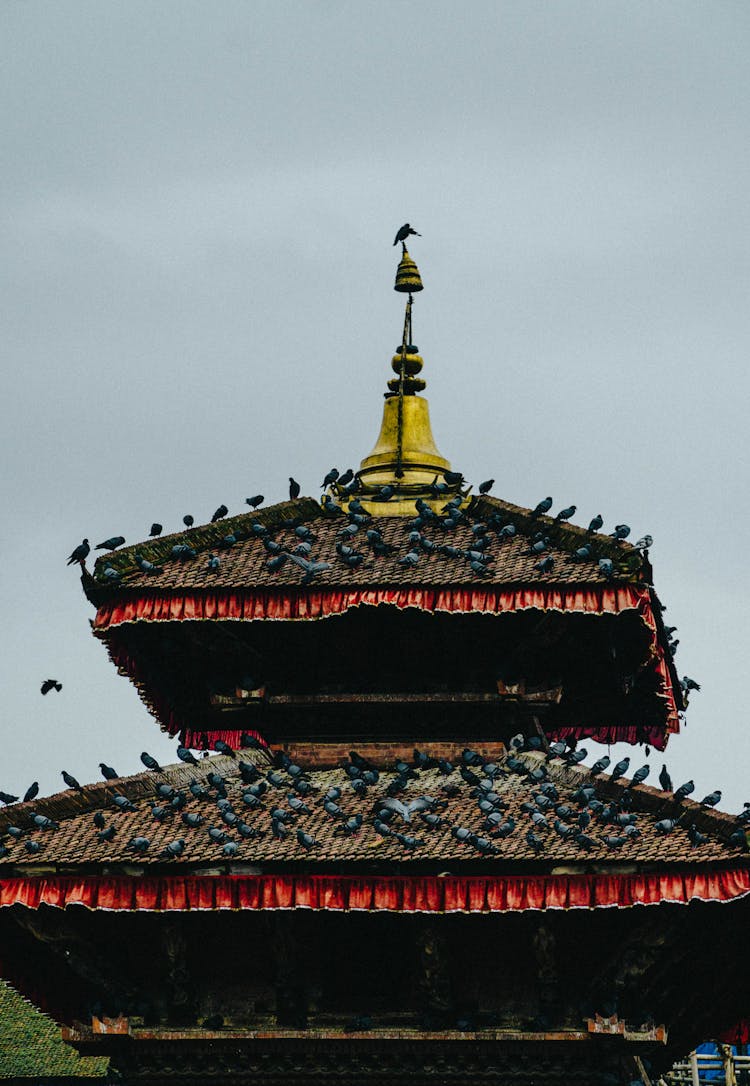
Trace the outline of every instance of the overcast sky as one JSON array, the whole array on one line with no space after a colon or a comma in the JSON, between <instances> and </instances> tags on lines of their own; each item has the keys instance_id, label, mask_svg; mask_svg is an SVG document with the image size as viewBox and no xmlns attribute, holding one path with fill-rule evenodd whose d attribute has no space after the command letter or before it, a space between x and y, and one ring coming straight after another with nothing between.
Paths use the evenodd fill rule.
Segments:
<instances>
[{"instance_id":1,"label":"overcast sky","mask_svg":"<svg viewBox=\"0 0 750 1086\"><path fill-rule=\"evenodd\" d=\"M583 525L596 513L652 535L656 586L679 633L678 669L703 683L666 755L676 783L693 776L699 795L722 786L727 810L749 799L747 717L748 361L750 342L750 8L746 3L400 2L4 2L0 6L0 289L2 373L2 789L21 792L36 778L45 792L58 791L62 767L84 780L97 779L100 759L134 773L142 748L166 759L174 749L89 632L90 607L65 559L82 537L143 539L153 519L174 530L189 511L202 523L222 501L239 513L248 494L284 499L289 473L312 495L329 466L355 467L375 442L390 359L401 332L402 299L393 292L395 229L407 219L424 235L410 247L425 280L413 313L438 447L474 483L494 474L497 495L527 506L552 493L557 508L575 501ZM40 697L39 682L50 675L65 683L62 694Z\"/></svg>"}]
</instances>

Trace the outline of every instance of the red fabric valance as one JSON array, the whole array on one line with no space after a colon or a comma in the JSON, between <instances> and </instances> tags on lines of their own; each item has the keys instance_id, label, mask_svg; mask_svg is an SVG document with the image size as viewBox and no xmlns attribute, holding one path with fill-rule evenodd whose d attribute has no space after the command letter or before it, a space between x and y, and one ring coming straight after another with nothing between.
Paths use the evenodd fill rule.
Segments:
<instances>
[{"instance_id":1,"label":"red fabric valance","mask_svg":"<svg viewBox=\"0 0 750 1086\"><path fill-rule=\"evenodd\" d=\"M449 588L310 589L303 591L287 587L232 590L182 590L172 593L152 593L116 599L98 608L94 629L105 630L124 623L200 620L313 620L344 613L353 607L388 605L402 609L413 608L433 612L468 613L500 613L531 609L594 613L620 613L627 610L640 610L649 625L653 625L648 588L631 585L615 586L591 586L566 589L541 586L514 589L489 587Z\"/></svg>"},{"instance_id":2,"label":"red fabric valance","mask_svg":"<svg viewBox=\"0 0 750 1086\"><path fill-rule=\"evenodd\" d=\"M603 743L622 741L648 743L663 750L669 733L679 732L679 715L666 657L658 638L649 587L630 585L563 588L536 586L523 588L477 587L450 588L298 589L287 587L232 590L189 590L172 593L156 592L113 600L99 607L94 628L107 639L113 662L135 681L148 705L169 733L202 738L212 747L218 737L231 744L231 739L218 732L206 731L176 716L172 707L142 682L136 660L115 642L117 627L138 622L293 620L314 620L341 614L357 606L394 606L401 609L415 608L432 612L501 614L533 609L593 614L636 612L650 631L653 664L659 677L659 695L666 704L666 725L647 728L615 727L604 722L599 726L565 729L565 735L590 738Z\"/></svg>"},{"instance_id":3,"label":"red fabric valance","mask_svg":"<svg viewBox=\"0 0 750 1086\"><path fill-rule=\"evenodd\" d=\"M750 867L736 866L722 870L645 874L552 875L534 876L502 875L476 876L440 876L266 875L207 876L173 875L130 877L68 876L0 879L0 907L18 904L34 909L42 905L64 908L73 904L108 911L290 910L363 911L465 913L583 909L704 901L729 902L750 894Z\"/></svg>"}]
</instances>

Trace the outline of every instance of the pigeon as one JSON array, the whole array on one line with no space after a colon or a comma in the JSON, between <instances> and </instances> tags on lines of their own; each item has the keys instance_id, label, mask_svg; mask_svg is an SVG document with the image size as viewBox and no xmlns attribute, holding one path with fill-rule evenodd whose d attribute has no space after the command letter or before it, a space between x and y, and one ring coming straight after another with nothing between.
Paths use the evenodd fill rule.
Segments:
<instances>
[{"instance_id":1,"label":"pigeon","mask_svg":"<svg viewBox=\"0 0 750 1086\"><path fill-rule=\"evenodd\" d=\"M478 488L479 493L483 495L488 494L494 485L495 479L490 479L481 483Z\"/></svg>"},{"instance_id":2,"label":"pigeon","mask_svg":"<svg viewBox=\"0 0 750 1086\"><path fill-rule=\"evenodd\" d=\"M553 503L552 497L548 496L538 503L531 513L532 518L535 518L543 514L547 514Z\"/></svg>"},{"instance_id":3,"label":"pigeon","mask_svg":"<svg viewBox=\"0 0 750 1086\"><path fill-rule=\"evenodd\" d=\"M83 791L82 787L78 781L70 774L63 770L61 774L65 783L70 789L74 789L80 792Z\"/></svg>"},{"instance_id":4,"label":"pigeon","mask_svg":"<svg viewBox=\"0 0 750 1086\"><path fill-rule=\"evenodd\" d=\"M591 768L591 775L597 775L605 771L610 766L610 756L606 755L596 761Z\"/></svg>"},{"instance_id":5,"label":"pigeon","mask_svg":"<svg viewBox=\"0 0 750 1086\"><path fill-rule=\"evenodd\" d=\"M235 759L235 752L226 742L218 738L214 743L214 748L221 754Z\"/></svg>"},{"instance_id":6,"label":"pigeon","mask_svg":"<svg viewBox=\"0 0 750 1086\"><path fill-rule=\"evenodd\" d=\"M656 822L654 825L656 832L661 835L668 835L673 831L676 825L676 821L672 819L664 819Z\"/></svg>"},{"instance_id":7,"label":"pigeon","mask_svg":"<svg viewBox=\"0 0 750 1086\"><path fill-rule=\"evenodd\" d=\"M663 791L668 792L673 792L673 782L664 763L659 775L659 782Z\"/></svg>"},{"instance_id":8,"label":"pigeon","mask_svg":"<svg viewBox=\"0 0 750 1086\"><path fill-rule=\"evenodd\" d=\"M628 769L630 764L630 757L625 757L615 765L610 777L610 782L614 782L618 779L624 776Z\"/></svg>"},{"instance_id":9,"label":"pigeon","mask_svg":"<svg viewBox=\"0 0 750 1086\"><path fill-rule=\"evenodd\" d=\"M121 583L122 577L120 572L110 565L108 565L102 570L102 575L106 580L109 583L113 585L118 585Z\"/></svg>"},{"instance_id":10,"label":"pigeon","mask_svg":"<svg viewBox=\"0 0 750 1086\"><path fill-rule=\"evenodd\" d=\"M104 814L100 811L96 811L94 815L92 820L95 827L99 829L104 829L106 822Z\"/></svg>"},{"instance_id":11,"label":"pigeon","mask_svg":"<svg viewBox=\"0 0 750 1086\"><path fill-rule=\"evenodd\" d=\"M289 496L290 500L295 500L299 497L301 490L300 484L292 477L289 477Z\"/></svg>"},{"instance_id":12,"label":"pigeon","mask_svg":"<svg viewBox=\"0 0 750 1086\"><path fill-rule=\"evenodd\" d=\"M550 572L554 566L554 559L552 556L548 556L535 564L534 568L543 573Z\"/></svg>"},{"instance_id":13,"label":"pigeon","mask_svg":"<svg viewBox=\"0 0 750 1086\"><path fill-rule=\"evenodd\" d=\"M722 793L720 790L715 790L707 795L700 801L702 805L712 807L716 806L721 801Z\"/></svg>"},{"instance_id":14,"label":"pigeon","mask_svg":"<svg viewBox=\"0 0 750 1086\"><path fill-rule=\"evenodd\" d=\"M71 565L77 563L84 564L86 558L90 552L90 547L88 539L84 539L72 552L69 557L66 564Z\"/></svg>"},{"instance_id":15,"label":"pigeon","mask_svg":"<svg viewBox=\"0 0 750 1086\"><path fill-rule=\"evenodd\" d=\"M630 533L630 527L625 524L615 525L615 529L608 535L616 540L624 540Z\"/></svg>"},{"instance_id":16,"label":"pigeon","mask_svg":"<svg viewBox=\"0 0 750 1086\"><path fill-rule=\"evenodd\" d=\"M96 550L100 549L110 551L114 550L125 543L125 538L121 536L114 536L116 537L111 537L101 543L96 545Z\"/></svg>"},{"instance_id":17,"label":"pigeon","mask_svg":"<svg viewBox=\"0 0 750 1086\"><path fill-rule=\"evenodd\" d=\"M297 829L296 834L298 843L303 846L306 850L310 850L318 845L318 843L312 835L305 833L302 829Z\"/></svg>"},{"instance_id":18,"label":"pigeon","mask_svg":"<svg viewBox=\"0 0 750 1086\"><path fill-rule=\"evenodd\" d=\"M192 527L194 523L194 517L191 515L185 515L183 518L183 522L188 529Z\"/></svg>"},{"instance_id":19,"label":"pigeon","mask_svg":"<svg viewBox=\"0 0 750 1086\"><path fill-rule=\"evenodd\" d=\"M187 764L198 765L198 761L190 750L182 746L178 746L176 753L179 760Z\"/></svg>"},{"instance_id":20,"label":"pigeon","mask_svg":"<svg viewBox=\"0 0 750 1086\"><path fill-rule=\"evenodd\" d=\"M549 537L544 537L537 540L530 544L529 553L536 555L542 554L548 547L550 542Z\"/></svg>"},{"instance_id":21,"label":"pigeon","mask_svg":"<svg viewBox=\"0 0 750 1086\"><path fill-rule=\"evenodd\" d=\"M584 561L592 557L592 553L591 546L587 544L575 550L572 557L575 561Z\"/></svg>"},{"instance_id":22,"label":"pigeon","mask_svg":"<svg viewBox=\"0 0 750 1086\"><path fill-rule=\"evenodd\" d=\"M372 501L383 502L388 502L395 492L395 488L389 485L385 485L379 489L377 494L372 497Z\"/></svg>"},{"instance_id":23,"label":"pigeon","mask_svg":"<svg viewBox=\"0 0 750 1086\"><path fill-rule=\"evenodd\" d=\"M709 839L708 836L699 832L695 824L691 824L687 832L687 835L691 842L694 848L707 843Z\"/></svg>"},{"instance_id":24,"label":"pigeon","mask_svg":"<svg viewBox=\"0 0 750 1086\"><path fill-rule=\"evenodd\" d=\"M169 554L173 557L180 560L194 559L197 552L190 546L184 543L174 544Z\"/></svg>"},{"instance_id":25,"label":"pigeon","mask_svg":"<svg viewBox=\"0 0 750 1086\"><path fill-rule=\"evenodd\" d=\"M677 788L674 793L674 797L675 801L680 802L692 793L695 788L694 782L690 780Z\"/></svg>"},{"instance_id":26,"label":"pigeon","mask_svg":"<svg viewBox=\"0 0 750 1086\"><path fill-rule=\"evenodd\" d=\"M653 544L653 537L647 533L633 544L636 549L649 549Z\"/></svg>"},{"instance_id":27,"label":"pigeon","mask_svg":"<svg viewBox=\"0 0 750 1086\"><path fill-rule=\"evenodd\" d=\"M245 499L246 503L249 506L254 509L258 507L263 503L264 499L264 495L258 494L251 497Z\"/></svg>"},{"instance_id":28,"label":"pigeon","mask_svg":"<svg viewBox=\"0 0 750 1086\"><path fill-rule=\"evenodd\" d=\"M340 473L338 469L334 467L326 474L320 487L324 489L336 482L339 477Z\"/></svg>"},{"instance_id":29,"label":"pigeon","mask_svg":"<svg viewBox=\"0 0 750 1086\"><path fill-rule=\"evenodd\" d=\"M590 533L597 533L602 527L604 522L601 514L597 514L590 522L587 531Z\"/></svg>"},{"instance_id":30,"label":"pigeon","mask_svg":"<svg viewBox=\"0 0 750 1086\"><path fill-rule=\"evenodd\" d=\"M137 852L141 853L145 853L150 846L151 842L147 837L141 836L133 836L128 843L128 847Z\"/></svg>"},{"instance_id":31,"label":"pigeon","mask_svg":"<svg viewBox=\"0 0 750 1086\"><path fill-rule=\"evenodd\" d=\"M144 559L142 555L136 552L134 559L141 571L149 575L154 575L162 572L161 568L148 560Z\"/></svg>"},{"instance_id":32,"label":"pigeon","mask_svg":"<svg viewBox=\"0 0 750 1086\"><path fill-rule=\"evenodd\" d=\"M102 762L99 766L101 773L105 780L113 780L118 779L118 774L114 768Z\"/></svg>"},{"instance_id":33,"label":"pigeon","mask_svg":"<svg viewBox=\"0 0 750 1086\"><path fill-rule=\"evenodd\" d=\"M125 796L118 794L113 794L112 799L114 804L120 811L130 811L135 810L133 803Z\"/></svg>"},{"instance_id":34,"label":"pigeon","mask_svg":"<svg viewBox=\"0 0 750 1086\"><path fill-rule=\"evenodd\" d=\"M149 533L150 537L158 537L163 530L163 526L159 522L154 522L151 526Z\"/></svg>"},{"instance_id":35,"label":"pigeon","mask_svg":"<svg viewBox=\"0 0 750 1086\"><path fill-rule=\"evenodd\" d=\"M317 575L331 569L330 563L324 562L318 562L306 559L300 555L292 554L288 554L288 558L304 570L304 574L301 584L308 584L312 582Z\"/></svg>"},{"instance_id":36,"label":"pigeon","mask_svg":"<svg viewBox=\"0 0 750 1086\"><path fill-rule=\"evenodd\" d=\"M162 768L156 760L151 755L144 751L140 754L140 759L143 765L148 769L157 772L161 772Z\"/></svg>"},{"instance_id":37,"label":"pigeon","mask_svg":"<svg viewBox=\"0 0 750 1086\"><path fill-rule=\"evenodd\" d=\"M610 558L600 558L598 564L599 569L602 574L607 580L611 580L614 574L614 564Z\"/></svg>"},{"instance_id":38,"label":"pigeon","mask_svg":"<svg viewBox=\"0 0 750 1086\"><path fill-rule=\"evenodd\" d=\"M536 834L530 829L526 835L526 840L529 845L537 855L544 849L544 840Z\"/></svg>"},{"instance_id":39,"label":"pigeon","mask_svg":"<svg viewBox=\"0 0 750 1086\"><path fill-rule=\"evenodd\" d=\"M206 568L210 571L215 573L219 571L220 565L220 559L217 555L210 553L207 560L206 564Z\"/></svg>"},{"instance_id":40,"label":"pigeon","mask_svg":"<svg viewBox=\"0 0 750 1086\"><path fill-rule=\"evenodd\" d=\"M634 787L642 783L646 780L650 772L650 766L647 764L634 772L630 783L630 787Z\"/></svg>"},{"instance_id":41,"label":"pigeon","mask_svg":"<svg viewBox=\"0 0 750 1086\"><path fill-rule=\"evenodd\" d=\"M46 679L41 686L41 693L46 696L52 689L56 690L58 692L62 690L62 684L54 679Z\"/></svg>"},{"instance_id":42,"label":"pigeon","mask_svg":"<svg viewBox=\"0 0 750 1086\"><path fill-rule=\"evenodd\" d=\"M700 691L701 687L696 681L687 676L683 676L680 681L680 685L685 692L693 690Z\"/></svg>"},{"instance_id":43,"label":"pigeon","mask_svg":"<svg viewBox=\"0 0 750 1086\"><path fill-rule=\"evenodd\" d=\"M215 511L211 518L211 523L214 523L223 518L227 516L228 510L227 505L221 504Z\"/></svg>"},{"instance_id":44,"label":"pigeon","mask_svg":"<svg viewBox=\"0 0 750 1086\"><path fill-rule=\"evenodd\" d=\"M398 242L406 243L404 242L410 235L421 236L419 233L412 228L409 223L405 223L397 232L393 245L395 246Z\"/></svg>"},{"instance_id":45,"label":"pigeon","mask_svg":"<svg viewBox=\"0 0 750 1086\"><path fill-rule=\"evenodd\" d=\"M178 838L168 843L162 851L161 855L166 858L172 859L181 856L186 846L184 839Z\"/></svg>"},{"instance_id":46,"label":"pigeon","mask_svg":"<svg viewBox=\"0 0 750 1086\"><path fill-rule=\"evenodd\" d=\"M555 519L557 521L563 521L568 520L576 513L576 505L572 505L561 510L556 514Z\"/></svg>"},{"instance_id":47,"label":"pigeon","mask_svg":"<svg viewBox=\"0 0 750 1086\"><path fill-rule=\"evenodd\" d=\"M411 814L418 813L428 810L433 806L433 801L426 796L421 796L407 803L403 803L397 799L390 797L383 800L379 801L379 816L382 818L381 810L387 810L399 814L403 821L408 824L411 820Z\"/></svg>"},{"instance_id":48,"label":"pigeon","mask_svg":"<svg viewBox=\"0 0 750 1086\"><path fill-rule=\"evenodd\" d=\"M98 831L96 835L97 839L101 842L109 842L115 837L116 831L114 824L111 825Z\"/></svg>"}]
</instances>

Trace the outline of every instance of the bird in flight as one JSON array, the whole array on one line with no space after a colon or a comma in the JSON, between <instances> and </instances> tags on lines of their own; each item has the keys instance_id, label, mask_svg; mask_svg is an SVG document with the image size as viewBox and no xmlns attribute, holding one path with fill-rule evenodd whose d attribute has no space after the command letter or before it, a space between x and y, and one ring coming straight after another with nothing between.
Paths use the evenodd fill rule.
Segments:
<instances>
[{"instance_id":1,"label":"bird in flight","mask_svg":"<svg viewBox=\"0 0 750 1086\"><path fill-rule=\"evenodd\" d=\"M397 232L393 245L395 246L398 242L404 242L411 235L422 236L412 228L409 223L405 223Z\"/></svg>"},{"instance_id":2,"label":"bird in flight","mask_svg":"<svg viewBox=\"0 0 750 1086\"><path fill-rule=\"evenodd\" d=\"M58 692L62 690L62 684L54 679L46 679L41 686L41 691L42 695L47 695L53 688Z\"/></svg>"}]
</instances>

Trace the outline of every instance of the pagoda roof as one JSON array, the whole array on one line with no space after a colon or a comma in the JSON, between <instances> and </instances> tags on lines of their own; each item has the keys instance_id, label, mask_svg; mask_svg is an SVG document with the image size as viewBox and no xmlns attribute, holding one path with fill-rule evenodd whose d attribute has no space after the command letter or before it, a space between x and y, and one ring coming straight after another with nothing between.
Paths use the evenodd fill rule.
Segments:
<instances>
[{"instance_id":1,"label":"pagoda roof","mask_svg":"<svg viewBox=\"0 0 750 1086\"><path fill-rule=\"evenodd\" d=\"M504 805L503 817L515 820L515 829L504 840L488 834L475 787L465 782L457 767L447 776L437 768L420 769L397 798L405 804L423 795L434 801L441 824L432 829L414 812L408 825L396 814L390 823L395 831L415 836L419 844L408 849L395 837L382 837L374 828L373 819L396 773L382 768L378 782L357 795L345 767L307 768L304 775L314 791L303 798L310 811L297 814L283 841L272 835L270 810L277 806L291 812L288 795L295 795L292 776L280 769L282 785L269 784L257 810L244 804L240 761L256 765L263 778L272 769L270 756L241 750L236 759L223 755L200 759L197 766L176 765L92 785L2 809L0 831L6 853L0 861L0 878L28 873L132 870L133 866L201 873L249 869L257 871L300 870L324 872L329 864L341 870L417 872L453 865L456 870L502 871L511 863L515 872L537 871L564 863L571 870L622 870L622 866L706 865L736 859L746 852L728 839L737 826L736 817L642 784L632 788L624 778L613 782L606 774L593 777L590 769L536 752L514 753L515 763L497 747L490 755L498 768L493 789ZM528 774L542 768L560 796L554 805L567 804L577 815L582 806L574 795L581 786L595 785L597 799L635 815L638 834L619 845L606 844L605 836L621 837L623 830L593 817L587 831L590 847L562 838L552 826L558 814L548 813L549 828L535 828L523 804L533 803L540 787ZM240 820L260 833L249 840L221 820L216 788L207 782L208 773L219 774L225 781L226 797ZM352 835L342 832L340 819L325 813L321 799L331 786L341 789L339 804L346 817L362 815L361 830ZM450 828L463 827L490 840L497 850L489 854L455 838ZM181 812L169 809L169 801L156 795L159 784L167 784L186 798ZM207 832L214 825L239 846L235 855L229 858ZM91 816L100 810L115 831L113 841L100 841ZM185 842L184 853L173 860L161 855L168 843L180 838ZM32 814L42 814L59 825L54 829L35 829ZM148 851L138 853L128 846L134 836L149 838ZM527 840L527 831L533 828L544 843L538 855ZM187 788L191 781L199 782L211 796L196 799ZM695 847L686 832L693 823L707 839ZM314 838L315 846L307 850L296 840L298 828ZM113 803L114 794L129 798L133 809L121 811ZM676 820L676 827L664 836L656 827L664 818ZM151 809L156 802L170 810L165 819L157 821ZM204 821L195 828L185 823L182 814L199 814ZM7 835L11 824L25 831L18 841ZM39 850L29 853L28 842L36 842ZM461 765L460 751L455 752L453 765Z\"/></svg>"},{"instance_id":2,"label":"pagoda roof","mask_svg":"<svg viewBox=\"0 0 750 1086\"><path fill-rule=\"evenodd\" d=\"M346 544L365 555L365 560L353 569L336 552L342 528L351 522L347 515L330 515L313 498L302 498L147 541L98 557L93 576L84 575L84 587L90 599L97 605L117 595L145 591L207 590L300 585L305 571L292 561L286 561L278 571L268 568L269 555L252 525L265 525L271 538L289 553L302 542L294 530L305 525L313 533L311 559L331 565L316 575L311 587L362 585L404 586L501 585L603 585L610 582L649 583L651 570L646 556L629 544L547 516L534 516L531 510L486 495L466 500L462 522L450 530L445 527L446 517L439 515L422 526L422 535L437 547L431 554L409 541L409 533L414 530L408 517L388 515L387 503L383 503L383 514L371 517ZM516 526L516 536L500 539L495 531L488 532L492 541L485 553L491 557L486 573L476 573L464 556L447 556L438 550L444 544L464 552L471 548L473 526L488 519ZM369 528L375 529L392 549L385 555L374 556L365 534ZM531 553L530 542L539 531L550 540L544 553ZM195 557L178 558L171 555L173 546L186 543L195 553ZM135 561L138 554L161 570L154 574L143 573ZM118 585L109 585L103 575L107 565L118 572L122 579ZM579 562L573 553L588 542L592 549L592 559ZM421 554L415 566L400 565L400 560L413 548ZM610 558L614 565L613 576L608 578L597 565L600 558ZM207 568L208 553L218 554L221 563L215 572ZM536 568L540 558L552 557L552 569L545 573ZM229 546L223 541L233 535L238 541Z\"/></svg>"}]
</instances>

